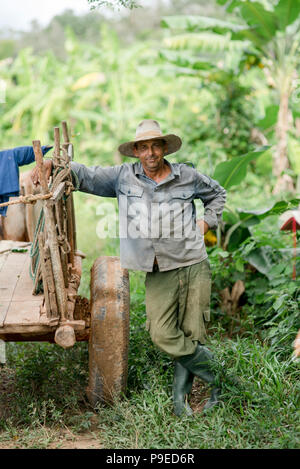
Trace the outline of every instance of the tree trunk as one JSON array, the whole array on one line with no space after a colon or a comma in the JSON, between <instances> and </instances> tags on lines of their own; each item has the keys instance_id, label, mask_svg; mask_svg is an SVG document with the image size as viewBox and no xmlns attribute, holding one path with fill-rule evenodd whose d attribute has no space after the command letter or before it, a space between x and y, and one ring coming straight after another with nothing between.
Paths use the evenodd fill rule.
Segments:
<instances>
[{"instance_id":1,"label":"tree trunk","mask_svg":"<svg viewBox=\"0 0 300 469\"><path fill-rule=\"evenodd\" d=\"M290 191L294 192L294 188L292 178L286 174L282 174L285 170L289 168L288 151L288 139L289 117L289 93L285 91L280 94L280 101L276 131L277 143L273 163L273 173L277 180L273 192L275 194L285 191Z\"/></svg>"}]
</instances>

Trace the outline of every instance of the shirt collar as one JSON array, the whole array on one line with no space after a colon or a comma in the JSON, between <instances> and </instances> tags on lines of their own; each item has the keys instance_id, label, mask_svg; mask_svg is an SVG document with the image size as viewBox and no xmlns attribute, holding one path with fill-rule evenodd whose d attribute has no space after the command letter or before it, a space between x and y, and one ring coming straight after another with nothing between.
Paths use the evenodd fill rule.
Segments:
<instances>
[{"instance_id":1,"label":"shirt collar","mask_svg":"<svg viewBox=\"0 0 300 469\"><path fill-rule=\"evenodd\" d=\"M165 163L169 166L171 170L171 174L175 176L180 176L180 165L176 164L175 165L170 163L165 159L164 158ZM136 162L138 163L134 163L134 171L136 175L139 174L145 175L145 173L142 165L140 161Z\"/></svg>"}]
</instances>

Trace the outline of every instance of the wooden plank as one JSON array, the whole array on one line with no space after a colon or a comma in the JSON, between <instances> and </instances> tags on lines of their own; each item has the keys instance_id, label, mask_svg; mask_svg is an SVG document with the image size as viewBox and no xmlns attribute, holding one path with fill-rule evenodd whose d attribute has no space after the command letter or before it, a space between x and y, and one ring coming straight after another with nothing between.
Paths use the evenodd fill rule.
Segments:
<instances>
[{"instance_id":1,"label":"wooden plank","mask_svg":"<svg viewBox=\"0 0 300 469\"><path fill-rule=\"evenodd\" d=\"M57 187L53 193L53 195L49 200L49 205L53 205L57 202L63 197L66 185L66 183L65 182L61 182Z\"/></svg>"},{"instance_id":2,"label":"wooden plank","mask_svg":"<svg viewBox=\"0 0 300 469\"><path fill-rule=\"evenodd\" d=\"M12 301L22 301L37 300L41 295L32 295L33 282L29 274L30 262L31 260L29 255L27 255L21 271L16 284L12 299ZM39 300L40 304L41 302L40 298Z\"/></svg>"},{"instance_id":3,"label":"wooden plank","mask_svg":"<svg viewBox=\"0 0 300 469\"><path fill-rule=\"evenodd\" d=\"M39 243L40 258L43 286L45 301L46 311L47 317L51 317L51 310L49 296L49 292L48 288L47 277L45 261L45 257L44 246L43 235L41 232L38 237Z\"/></svg>"},{"instance_id":4,"label":"wooden plank","mask_svg":"<svg viewBox=\"0 0 300 469\"><path fill-rule=\"evenodd\" d=\"M14 284L11 282L10 286L7 282L5 286L1 286L0 289L0 302L6 301L10 301L13 295L15 284ZM1 275L0 278L0 283L3 285L2 282ZM13 276L13 271L11 274L7 274L11 277L12 274Z\"/></svg>"},{"instance_id":5,"label":"wooden plank","mask_svg":"<svg viewBox=\"0 0 300 469\"><path fill-rule=\"evenodd\" d=\"M6 341L6 337L8 334L21 335L26 334L27 338L26 340L30 339L36 335L40 335L47 334L52 331L54 332L57 326L56 324L50 325L52 324L46 325L42 324L34 325L23 325L14 324L8 325L0 329L0 338L4 337ZM17 341L15 337L13 341Z\"/></svg>"},{"instance_id":6,"label":"wooden plank","mask_svg":"<svg viewBox=\"0 0 300 469\"><path fill-rule=\"evenodd\" d=\"M0 255L0 273L2 269L2 268L4 265L6 261L6 258L8 254L8 252L6 253L1 255L1 252Z\"/></svg>"},{"instance_id":7,"label":"wooden plank","mask_svg":"<svg viewBox=\"0 0 300 469\"><path fill-rule=\"evenodd\" d=\"M28 253L12 253L6 254L6 260L0 272L0 329L17 324L21 325L40 324L40 310L43 300L43 295L32 295L32 280L29 275L30 257L29 251Z\"/></svg>"},{"instance_id":8,"label":"wooden plank","mask_svg":"<svg viewBox=\"0 0 300 469\"><path fill-rule=\"evenodd\" d=\"M23 325L27 325L31 326L40 324L40 312L41 300L12 301L10 304L6 316L4 323L4 327L6 328L9 326L17 325L19 326Z\"/></svg>"},{"instance_id":9,"label":"wooden plank","mask_svg":"<svg viewBox=\"0 0 300 469\"><path fill-rule=\"evenodd\" d=\"M51 317L57 317L58 315L58 308L54 281L52 267L49 247L44 247L45 263L45 271L47 282L49 294L49 298L51 314Z\"/></svg>"},{"instance_id":10,"label":"wooden plank","mask_svg":"<svg viewBox=\"0 0 300 469\"><path fill-rule=\"evenodd\" d=\"M3 327L3 326L6 316L10 302L8 301L1 301L0 306L0 328Z\"/></svg>"},{"instance_id":11,"label":"wooden plank","mask_svg":"<svg viewBox=\"0 0 300 469\"><path fill-rule=\"evenodd\" d=\"M31 244L30 242L23 242L8 240L0 240L0 260L1 262L2 254L5 253L10 252L12 248L13 249L29 249Z\"/></svg>"},{"instance_id":12,"label":"wooden plank","mask_svg":"<svg viewBox=\"0 0 300 469\"><path fill-rule=\"evenodd\" d=\"M1 269L0 274L0 301L10 301L12 298L17 284L20 277L25 264L26 264L26 260L30 259L28 253L10 253L6 258L6 260Z\"/></svg>"}]
</instances>

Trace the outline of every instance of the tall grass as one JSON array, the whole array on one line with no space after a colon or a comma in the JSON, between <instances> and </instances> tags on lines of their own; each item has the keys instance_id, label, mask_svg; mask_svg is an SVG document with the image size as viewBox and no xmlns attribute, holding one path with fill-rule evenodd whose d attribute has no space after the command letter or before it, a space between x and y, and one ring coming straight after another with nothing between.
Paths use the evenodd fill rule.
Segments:
<instances>
[{"instance_id":1,"label":"tall grass","mask_svg":"<svg viewBox=\"0 0 300 469\"><path fill-rule=\"evenodd\" d=\"M138 332L141 320L134 316L131 321L136 340L132 345L129 360L129 381L126 396L115 401L114 405L109 407L100 404L94 413L85 398L84 390L87 380L87 353L86 344L77 344L72 350L64 351L55 345L43 344L8 344L8 366L1 370L1 377L11 372L11 390L0 397L0 408L6 412L1 419L0 443L19 434L15 445L19 447L33 446L46 447L49 442L44 433L48 429L54 440L60 429L68 427L73 433L92 430L104 448L130 449L135 448L171 448L175 449L196 448L299 448L299 384L297 380L297 364L291 360L281 361L265 346L255 339L247 338L232 340L222 338L224 331L217 328L210 337L209 346L214 351L218 378L222 384L222 400L220 406L205 413L195 413L193 418L178 419L172 412L171 392L172 378L172 363L156 351L142 330ZM203 386L202 398L208 397L208 390ZM137 351L143 354L137 358ZM43 428L44 438L40 437Z\"/></svg>"},{"instance_id":2,"label":"tall grass","mask_svg":"<svg viewBox=\"0 0 300 469\"><path fill-rule=\"evenodd\" d=\"M263 448L296 448L299 444L299 411L297 407L299 391L295 387L296 373L296 365L281 364L259 344L246 339L237 343L231 341L221 341L217 333L210 342L218 356L218 362L222 369L223 392L221 406L206 414L198 413L192 418L178 419L172 415L172 404L170 398L170 379L166 379L166 375L160 375L154 372L151 377L151 389L131 393L130 399L118 402L108 413L104 408L99 409L100 422L99 427L103 432L105 447L132 448Z\"/></svg>"}]
</instances>

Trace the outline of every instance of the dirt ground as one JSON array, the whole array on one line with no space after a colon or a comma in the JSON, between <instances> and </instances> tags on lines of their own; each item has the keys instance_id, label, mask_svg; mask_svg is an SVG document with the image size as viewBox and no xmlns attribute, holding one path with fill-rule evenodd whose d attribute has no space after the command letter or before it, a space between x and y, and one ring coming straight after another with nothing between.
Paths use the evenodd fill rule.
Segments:
<instances>
[{"instance_id":1,"label":"dirt ground","mask_svg":"<svg viewBox=\"0 0 300 469\"><path fill-rule=\"evenodd\" d=\"M42 426L39 432L39 435L31 440L32 447L30 444L30 439L24 435L24 431L21 431L17 434L12 436L10 440L1 441L1 430L0 433L0 449L18 449L41 446L41 442L49 441L46 447L48 449L101 449L101 445L93 430L97 430L96 420L96 416L91 418L92 420L91 431L83 432L79 434L75 434L67 427L58 431ZM9 396L13 395L14 387L15 383L13 371L8 369L2 370L0 366L0 394L7 396L5 400L0 400L0 417L5 420L5 419L9 418L10 409L13 404ZM44 448L44 443L42 445Z\"/></svg>"},{"instance_id":2,"label":"dirt ground","mask_svg":"<svg viewBox=\"0 0 300 469\"><path fill-rule=\"evenodd\" d=\"M63 432L62 431L60 436L55 439L44 448L47 449L103 449L98 439L89 432L85 434L76 435L69 433L67 430ZM0 449L21 449L30 448L30 446L19 443L17 439L13 439L6 442L0 442ZM34 447L37 445L33 445Z\"/></svg>"},{"instance_id":3,"label":"dirt ground","mask_svg":"<svg viewBox=\"0 0 300 469\"><path fill-rule=\"evenodd\" d=\"M99 432L97 414L91 416L90 421L91 425L89 430L85 432L73 433L71 428L66 427L64 428L55 429L42 426L30 435L26 434L26 430L18 431L15 427L15 433L9 437L5 435L5 438L11 438L4 441L0 430L0 449L19 449L34 448L57 449L104 449L101 445L101 440L99 436ZM5 374L0 366L0 395L6 395L6 399L0 401L0 417L3 419L9 418L9 413L13 404L9 396L13 396L14 386L15 386L14 373L12 370L5 369ZM204 399L208 398L207 390L197 377L194 382L190 402L191 407L195 413L201 413L206 400Z\"/></svg>"}]
</instances>

